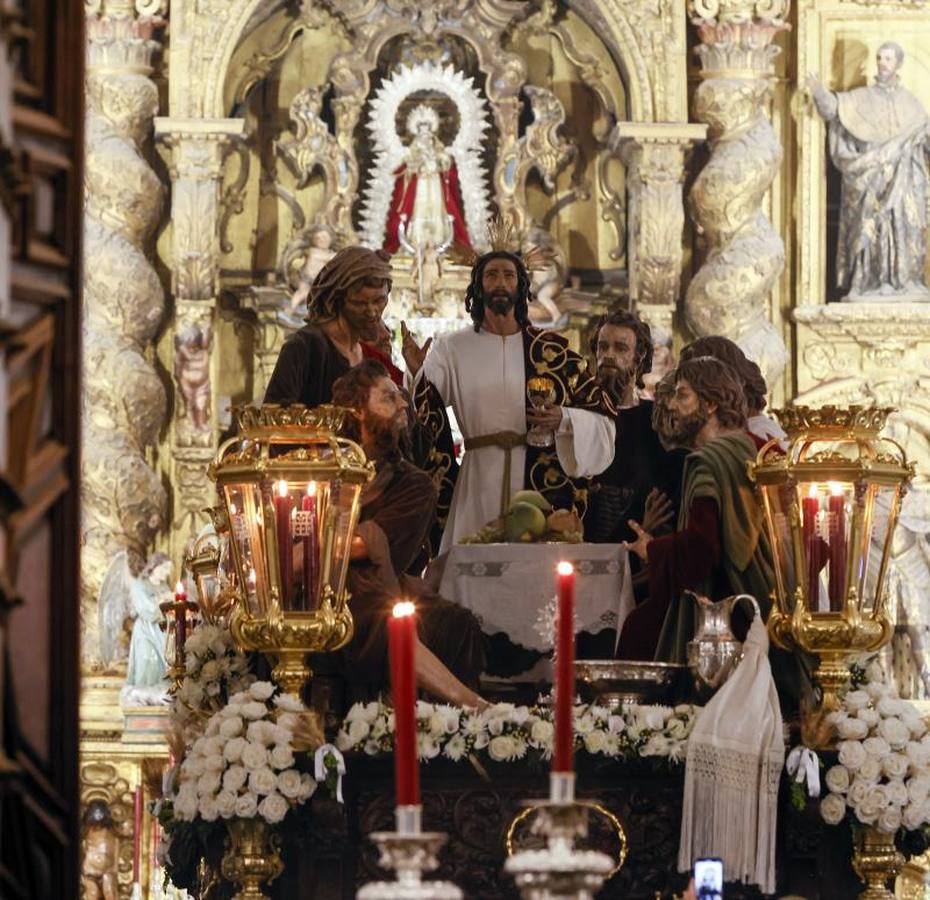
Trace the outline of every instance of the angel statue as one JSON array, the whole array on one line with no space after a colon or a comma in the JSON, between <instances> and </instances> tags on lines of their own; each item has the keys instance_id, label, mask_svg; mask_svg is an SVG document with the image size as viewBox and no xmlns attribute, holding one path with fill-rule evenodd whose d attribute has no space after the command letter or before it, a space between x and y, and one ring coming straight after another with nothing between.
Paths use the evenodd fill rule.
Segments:
<instances>
[{"instance_id":1,"label":"angel statue","mask_svg":"<svg viewBox=\"0 0 930 900\"><path fill-rule=\"evenodd\" d=\"M131 694L134 702L157 704L165 701L166 678L165 637L162 629L163 617L160 604L174 598L169 581L173 565L165 553L156 553L151 557L137 577L132 576L127 552L123 550L115 555L103 582L98 602L100 653L104 666L109 667L122 657L124 624L128 618L133 620L129 648L124 694Z\"/></svg>"},{"instance_id":2,"label":"angel statue","mask_svg":"<svg viewBox=\"0 0 930 900\"><path fill-rule=\"evenodd\" d=\"M440 123L438 113L430 106L422 104L415 106L407 118L407 129L411 136L402 163L394 172L395 182L387 222L384 249L393 253L403 245L440 247L455 242L470 248L471 244L463 215L457 168L454 160L437 135Z\"/></svg>"}]
</instances>

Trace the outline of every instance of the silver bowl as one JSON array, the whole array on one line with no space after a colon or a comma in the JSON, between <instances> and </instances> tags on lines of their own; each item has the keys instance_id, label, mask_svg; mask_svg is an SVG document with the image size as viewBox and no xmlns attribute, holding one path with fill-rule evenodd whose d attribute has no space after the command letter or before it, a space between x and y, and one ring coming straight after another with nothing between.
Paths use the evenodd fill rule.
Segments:
<instances>
[{"instance_id":1,"label":"silver bowl","mask_svg":"<svg viewBox=\"0 0 930 900\"><path fill-rule=\"evenodd\" d=\"M650 704L668 700L679 683L681 674L689 668L684 664L649 661L617 660L577 660L574 665L577 680L588 685L597 703L617 710L625 704Z\"/></svg>"}]
</instances>

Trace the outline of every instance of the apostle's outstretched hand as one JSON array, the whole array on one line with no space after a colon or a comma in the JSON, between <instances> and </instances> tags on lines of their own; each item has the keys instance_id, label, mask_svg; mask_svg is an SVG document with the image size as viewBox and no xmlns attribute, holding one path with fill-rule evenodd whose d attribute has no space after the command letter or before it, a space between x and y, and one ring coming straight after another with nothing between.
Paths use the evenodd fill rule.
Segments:
<instances>
[{"instance_id":1,"label":"apostle's outstretched hand","mask_svg":"<svg viewBox=\"0 0 930 900\"><path fill-rule=\"evenodd\" d=\"M636 540L631 542L630 541L622 542L622 546L632 553L634 553L641 558L644 562L648 562L647 546L653 539L653 535L649 533L638 523L631 519L627 523L637 536Z\"/></svg>"},{"instance_id":2,"label":"apostle's outstretched hand","mask_svg":"<svg viewBox=\"0 0 930 900\"><path fill-rule=\"evenodd\" d=\"M645 531L653 535L666 530L666 526L671 522L674 512L672 502L666 494L657 488L653 488L647 496L645 506L642 526Z\"/></svg>"},{"instance_id":3,"label":"apostle's outstretched hand","mask_svg":"<svg viewBox=\"0 0 930 900\"><path fill-rule=\"evenodd\" d=\"M432 337L426 340L422 347L416 342L403 320L401 324L402 340L402 355L410 375L415 376L422 366L432 342Z\"/></svg>"}]
</instances>

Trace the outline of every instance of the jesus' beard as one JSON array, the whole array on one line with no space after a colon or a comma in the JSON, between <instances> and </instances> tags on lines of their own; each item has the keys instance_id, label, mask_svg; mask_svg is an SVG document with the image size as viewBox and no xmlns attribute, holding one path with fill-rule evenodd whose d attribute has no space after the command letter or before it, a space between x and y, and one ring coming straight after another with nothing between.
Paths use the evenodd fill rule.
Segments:
<instances>
[{"instance_id":1,"label":"jesus' beard","mask_svg":"<svg viewBox=\"0 0 930 900\"><path fill-rule=\"evenodd\" d=\"M498 315L505 316L514 308L517 299L516 294L501 290L496 290L487 296L485 300L486 308Z\"/></svg>"}]
</instances>

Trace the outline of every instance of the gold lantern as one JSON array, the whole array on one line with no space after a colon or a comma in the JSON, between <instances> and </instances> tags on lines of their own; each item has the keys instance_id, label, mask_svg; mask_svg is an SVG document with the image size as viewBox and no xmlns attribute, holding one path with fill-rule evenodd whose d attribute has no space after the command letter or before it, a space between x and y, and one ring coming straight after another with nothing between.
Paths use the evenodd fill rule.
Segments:
<instances>
[{"instance_id":1,"label":"gold lantern","mask_svg":"<svg viewBox=\"0 0 930 900\"><path fill-rule=\"evenodd\" d=\"M331 406L316 407L267 405L236 408L239 434L221 446L209 473L217 483L227 512L238 587L238 602L230 623L233 636L242 647L267 653L277 660L272 678L285 690L298 694L311 673L306 665L307 653L336 650L350 640L354 629L345 588L352 538L359 514L361 486L373 476L373 467L358 444L338 435L347 410Z\"/></svg>"},{"instance_id":2,"label":"gold lantern","mask_svg":"<svg viewBox=\"0 0 930 900\"><path fill-rule=\"evenodd\" d=\"M890 545L903 494L915 471L900 445L879 435L892 408L828 407L819 408L791 407L775 412L787 432L787 451L774 439L761 449L750 473L760 493L775 563L775 602L767 624L772 641L787 649L797 648L819 656L816 678L823 692L823 709L834 710L839 704L837 693L848 681L847 657L852 653L879 650L891 637L893 626L885 607L883 586Z\"/></svg>"}]
</instances>

